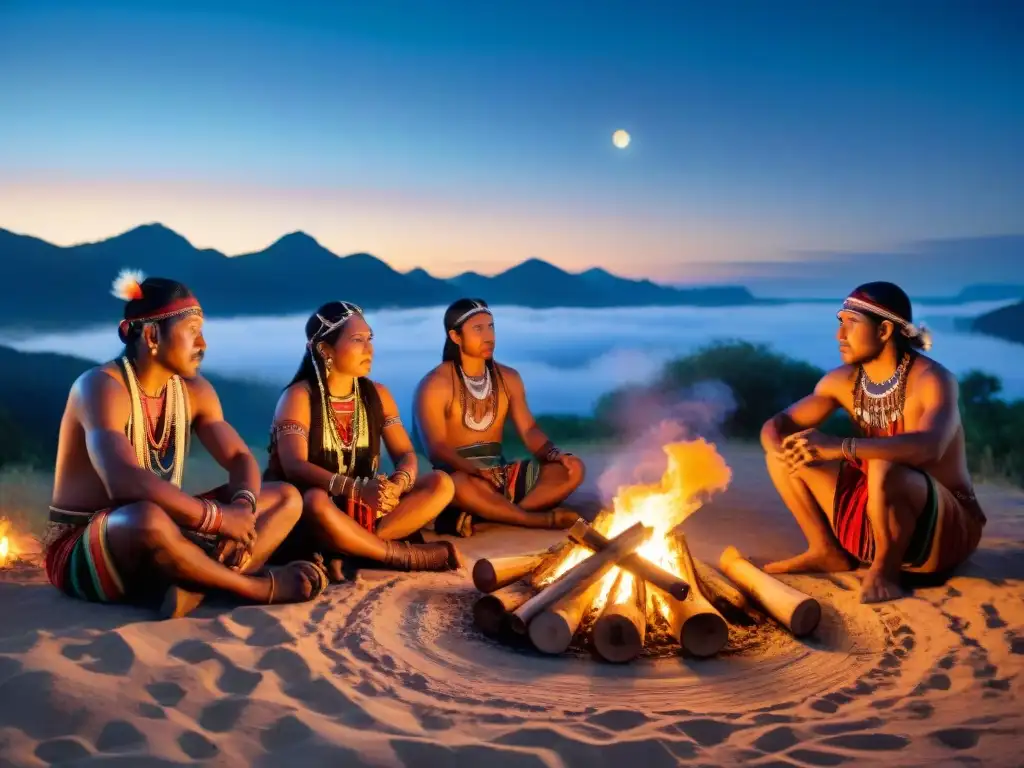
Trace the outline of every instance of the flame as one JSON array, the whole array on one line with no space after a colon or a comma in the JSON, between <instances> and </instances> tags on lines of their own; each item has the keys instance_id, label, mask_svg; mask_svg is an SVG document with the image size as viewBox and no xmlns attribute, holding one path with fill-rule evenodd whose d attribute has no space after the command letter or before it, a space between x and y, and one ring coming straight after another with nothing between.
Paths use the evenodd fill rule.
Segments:
<instances>
[{"instance_id":1,"label":"flame","mask_svg":"<svg viewBox=\"0 0 1024 768\"><path fill-rule=\"evenodd\" d=\"M6 565L10 549L9 537L5 535L0 538L0 566Z\"/></svg>"},{"instance_id":2,"label":"flame","mask_svg":"<svg viewBox=\"0 0 1024 768\"><path fill-rule=\"evenodd\" d=\"M671 532L699 508L710 495L726 490L731 480L731 470L713 445L703 439L671 443L662 447L667 456L667 468L658 483L633 485L620 488L612 503L612 510L599 516L593 527L611 539L639 522L653 529L653 535L637 550L637 554L673 573L680 573L680 567ZM603 578L592 608L601 609L606 603L618 604L632 599L633 576L624 571L613 596L612 591L622 569L615 567ZM590 550L575 546L554 571L551 578L556 578L589 556ZM648 592L648 614L654 609L666 616L668 608L658 595Z\"/></svg>"}]
</instances>

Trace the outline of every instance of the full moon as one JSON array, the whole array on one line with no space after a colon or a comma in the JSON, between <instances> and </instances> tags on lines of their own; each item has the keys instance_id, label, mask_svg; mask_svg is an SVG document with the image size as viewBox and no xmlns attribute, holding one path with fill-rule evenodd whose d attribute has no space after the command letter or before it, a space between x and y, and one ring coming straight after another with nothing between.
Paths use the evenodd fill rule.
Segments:
<instances>
[{"instance_id":1,"label":"full moon","mask_svg":"<svg viewBox=\"0 0 1024 768\"><path fill-rule=\"evenodd\" d=\"M627 131L621 129L614 132L612 138L613 143L617 148L624 149L629 145L631 138Z\"/></svg>"}]
</instances>

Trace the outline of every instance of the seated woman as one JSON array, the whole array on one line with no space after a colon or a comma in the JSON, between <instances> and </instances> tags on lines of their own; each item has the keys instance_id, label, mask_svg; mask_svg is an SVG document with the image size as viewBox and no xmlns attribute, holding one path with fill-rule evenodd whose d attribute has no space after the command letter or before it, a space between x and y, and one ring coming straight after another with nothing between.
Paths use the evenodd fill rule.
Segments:
<instances>
[{"instance_id":1,"label":"seated woman","mask_svg":"<svg viewBox=\"0 0 1024 768\"><path fill-rule=\"evenodd\" d=\"M435 471L417 478L418 461L410 439L402 425L394 398L385 387L367 378L373 361L372 332L359 307L347 302L329 302L312 314L305 327L307 346L300 367L278 403L271 432L270 459L265 478L287 481L303 491L303 516L284 548L331 555L344 554L375 561L400 570L445 570L459 567L458 553L450 542L418 543L403 541L432 521L453 500L454 484L447 474ZM382 439L396 468L390 477L377 474Z\"/></svg>"}]
</instances>

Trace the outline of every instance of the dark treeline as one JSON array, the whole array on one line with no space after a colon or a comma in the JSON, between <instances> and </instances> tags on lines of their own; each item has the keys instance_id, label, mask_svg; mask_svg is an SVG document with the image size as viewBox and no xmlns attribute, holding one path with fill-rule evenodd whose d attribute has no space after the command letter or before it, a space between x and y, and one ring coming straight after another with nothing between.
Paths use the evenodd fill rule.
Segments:
<instances>
[{"instance_id":1,"label":"dark treeline","mask_svg":"<svg viewBox=\"0 0 1024 768\"><path fill-rule=\"evenodd\" d=\"M708 435L743 440L756 440L764 420L811 391L824 371L773 351L770 347L738 341L718 342L667 363L657 381L646 387L627 387L601 397L592 416L541 416L538 421L557 443L566 444L623 440L661 416L683 419ZM17 463L44 466L53 462L60 419L71 383L93 362L65 355L19 352L0 346L0 465ZM1024 443L1018 437L1024 433L1024 400L1008 401L1000 397L1001 383L997 378L975 370L960 379L961 404L971 469L982 477L1002 478L1024 486ZM209 376L221 398L227 418L259 453L266 444L269 421L281 390L273 386ZM850 434L852 428L846 416L836 416L825 428L836 434ZM521 454L523 450L509 423L507 434L509 455Z\"/></svg>"}]
</instances>

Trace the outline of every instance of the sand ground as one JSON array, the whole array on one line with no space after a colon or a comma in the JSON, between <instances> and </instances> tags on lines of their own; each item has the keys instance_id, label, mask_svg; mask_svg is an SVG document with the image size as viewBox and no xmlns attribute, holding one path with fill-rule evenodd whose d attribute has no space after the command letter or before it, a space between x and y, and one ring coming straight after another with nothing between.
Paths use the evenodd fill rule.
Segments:
<instances>
[{"instance_id":1,"label":"sand ground","mask_svg":"<svg viewBox=\"0 0 1024 768\"><path fill-rule=\"evenodd\" d=\"M856 601L856 575L791 577L789 582L822 600L824 621L812 638L801 642L774 628L714 659L657 658L614 667L579 653L557 658L513 651L475 633L468 614L475 594L467 574L410 575L364 570L351 582L335 586L313 603L269 608L209 603L187 619L159 622L142 609L82 604L57 594L34 567L19 567L0 574L0 765L98 764L153 765L280 765L287 759L303 765L442 766L639 766L731 764L813 766L852 764L1012 766L1024 763L1024 714L1020 703L1024 655L1024 492L982 485L978 491L990 520L980 549L960 573L941 586L919 589L910 598L873 608ZM713 562L727 543L758 559L796 553L803 539L773 493L756 450L740 446L723 446L734 475L732 487L685 523L694 554ZM469 563L480 556L530 551L556 540L551 533L493 528L461 543ZM600 475L601 456L589 460L591 478Z\"/></svg>"}]
</instances>

